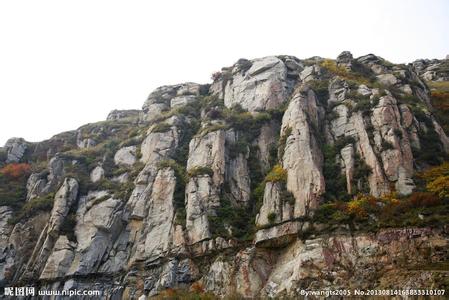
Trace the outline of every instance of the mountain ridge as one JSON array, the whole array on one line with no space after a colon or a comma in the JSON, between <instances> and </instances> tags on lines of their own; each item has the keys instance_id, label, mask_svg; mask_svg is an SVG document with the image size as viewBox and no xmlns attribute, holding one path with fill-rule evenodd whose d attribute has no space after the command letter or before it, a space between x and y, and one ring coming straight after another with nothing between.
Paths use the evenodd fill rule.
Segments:
<instances>
[{"instance_id":1,"label":"mountain ridge","mask_svg":"<svg viewBox=\"0 0 449 300\"><path fill-rule=\"evenodd\" d=\"M1 239L0 285L26 283L42 287L67 288L92 288L99 285L106 298L131 299L186 290L199 295L258 297L298 296L298 290L351 287L380 288L392 287L387 278L396 278L394 287L447 286L447 278L437 272L447 260L449 207L446 177L449 148L448 127L449 64L447 60L418 60L408 65L393 64L371 53L354 59L346 50L334 60L316 57L302 60L288 55L239 60L233 65L213 74L211 84L185 83L158 87L146 99L141 110L113 110L104 121L88 124L37 143L29 143L19 138L10 139L0 151L0 209L4 222L0 223ZM430 262L437 266L420 277L406 268L407 263L417 267Z\"/></svg>"}]
</instances>

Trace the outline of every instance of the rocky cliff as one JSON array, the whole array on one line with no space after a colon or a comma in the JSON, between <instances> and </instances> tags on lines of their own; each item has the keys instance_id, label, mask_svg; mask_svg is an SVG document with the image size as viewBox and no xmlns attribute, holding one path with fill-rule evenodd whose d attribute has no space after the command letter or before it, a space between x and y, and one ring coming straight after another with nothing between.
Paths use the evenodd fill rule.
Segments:
<instances>
[{"instance_id":1,"label":"rocky cliff","mask_svg":"<svg viewBox=\"0 0 449 300\"><path fill-rule=\"evenodd\" d=\"M182 291L203 295L249 297L294 297L303 289L370 288L448 288L449 228L449 189L448 140L449 60L419 60L407 65L397 65L372 54L356 58L344 51L336 60L319 58L301 59L291 56L273 56L251 60L241 59L233 65L213 74L213 84L188 83L160 87L151 93L140 111L112 111L105 121L86 125L76 130L59 134L43 142L31 143L19 138L10 139L0 151L0 286L32 285L52 289L100 289L108 299L136 299L143 296L166 296Z\"/></svg>"}]
</instances>

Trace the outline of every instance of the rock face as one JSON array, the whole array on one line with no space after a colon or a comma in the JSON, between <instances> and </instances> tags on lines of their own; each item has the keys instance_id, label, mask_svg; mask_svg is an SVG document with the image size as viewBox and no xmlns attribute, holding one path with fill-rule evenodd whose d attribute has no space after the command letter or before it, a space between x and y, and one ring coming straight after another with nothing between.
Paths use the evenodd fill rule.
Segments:
<instances>
[{"instance_id":1,"label":"rock face","mask_svg":"<svg viewBox=\"0 0 449 300\"><path fill-rule=\"evenodd\" d=\"M13 179L0 175L0 192L12 198L0 197L0 286L30 285L54 290L71 289L99 289L105 299L143 299L161 294L168 295L177 289L210 292L220 297L269 298L298 298L300 289L316 290L445 287L449 244L449 229L434 219L448 212L442 209L435 213L434 198L426 199L419 191L424 188L416 173L448 159L449 147L446 122L432 106L438 88L448 83L447 60L420 60L408 65L395 65L373 54L355 58L347 50L333 60L316 57L302 60L292 56L272 56L252 60L242 59L214 74L212 84L186 83L159 87L149 95L141 110L113 110L105 121L88 125L39 143L30 143L18 138L10 139L0 153L0 167L18 162L31 164L32 173ZM409 195L417 204L426 202L410 226L381 224L375 214L367 214L365 223L356 222L360 199L376 200L373 210L388 208L387 199L402 202ZM17 185L23 188L12 196L5 193ZM350 218L343 214L344 209L354 211ZM403 217L392 213L392 219ZM416 210L403 213L416 214Z\"/></svg>"},{"instance_id":2,"label":"rock face","mask_svg":"<svg viewBox=\"0 0 449 300\"><path fill-rule=\"evenodd\" d=\"M237 64L232 70L232 80L227 81L224 88L224 101L227 108L237 104L250 111L255 111L259 109L269 109L277 107L285 101L286 91L285 83L287 74L287 68L281 60L275 57L267 57L262 59L254 60L249 68L245 71L243 65Z\"/></svg>"},{"instance_id":3,"label":"rock face","mask_svg":"<svg viewBox=\"0 0 449 300\"><path fill-rule=\"evenodd\" d=\"M341 235L336 235L329 237L320 237L303 241L296 241L282 251L278 258L278 262L266 281L261 294L270 297L282 295L289 297L297 295L299 289L307 289L316 288L323 289L330 287L350 289L357 288L368 288L373 280L378 282L377 287L381 289L390 286L400 286L409 287L425 283L432 275L432 271L405 275L403 269L412 266L418 269L422 267L423 257L417 253L422 250L447 245L448 241L444 235L434 234L428 229L401 229L399 230L384 230L375 235L362 234L352 237ZM440 264L445 254L439 252L435 258ZM434 237L431 241L426 239L430 234ZM355 272L348 273L348 267Z\"/></svg>"},{"instance_id":4,"label":"rock face","mask_svg":"<svg viewBox=\"0 0 449 300\"><path fill-rule=\"evenodd\" d=\"M60 188L55 195L53 207L48 221L41 233L31 256L26 267L26 272L22 275L26 278L40 272L51 255L56 241L55 240L59 233L71 206L77 200L79 184L74 178L66 178Z\"/></svg>"},{"instance_id":5,"label":"rock face","mask_svg":"<svg viewBox=\"0 0 449 300\"><path fill-rule=\"evenodd\" d=\"M90 176L91 181L95 183L102 179L104 176L104 170L101 166L97 166L91 171Z\"/></svg>"},{"instance_id":6,"label":"rock face","mask_svg":"<svg viewBox=\"0 0 449 300\"><path fill-rule=\"evenodd\" d=\"M67 272L73 260L73 256L74 244L69 241L66 236L61 235L56 242L49 257L43 270L40 277L42 279L49 279L63 277Z\"/></svg>"},{"instance_id":7,"label":"rock face","mask_svg":"<svg viewBox=\"0 0 449 300\"><path fill-rule=\"evenodd\" d=\"M114 161L116 165L120 165L131 166L135 163L136 159L135 154L136 156L136 147L134 146L128 146L130 147L125 147L118 150L115 155L114 157Z\"/></svg>"},{"instance_id":8,"label":"rock face","mask_svg":"<svg viewBox=\"0 0 449 300\"><path fill-rule=\"evenodd\" d=\"M142 108L143 112L143 119L150 121L156 117L160 114L169 110L170 108L189 103L190 102L194 102L196 97L200 95L201 89L201 85L194 83L187 83L171 86L164 86L160 87L151 93L148 98L145 102Z\"/></svg>"},{"instance_id":9,"label":"rock face","mask_svg":"<svg viewBox=\"0 0 449 300\"><path fill-rule=\"evenodd\" d=\"M141 111L139 110L114 110L110 112L107 117L107 120L117 120L129 118L138 118Z\"/></svg>"},{"instance_id":10,"label":"rock face","mask_svg":"<svg viewBox=\"0 0 449 300\"><path fill-rule=\"evenodd\" d=\"M10 138L6 143L4 147L7 153L6 162L19 162L22 158L27 150L28 146L25 140L21 138Z\"/></svg>"},{"instance_id":11,"label":"rock face","mask_svg":"<svg viewBox=\"0 0 449 300\"><path fill-rule=\"evenodd\" d=\"M316 137L316 132L312 131L319 127L320 117L320 109L317 105L317 100L313 91L299 90L294 95L283 117L282 124L281 135L286 136L286 142L282 162L284 169L288 170L287 183L287 189L292 192L295 198L294 215L296 217L307 215L310 210L317 207L321 195L324 191L324 179L322 173L322 155Z\"/></svg>"},{"instance_id":12,"label":"rock face","mask_svg":"<svg viewBox=\"0 0 449 300\"><path fill-rule=\"evenodd\" d=\"M192 170L203 167L212 169L212 174L199 174L190 178L186 188L186 210L187 214L186 227L188 233L189 241L194 243L211 238L210 227L208 216L215 214L214 210L220 206L219 189L224 180L225 162L225 133L222 129L191 140L189 148L189 158L187 162L187 170Z\"/></svg>"}]
</instances>

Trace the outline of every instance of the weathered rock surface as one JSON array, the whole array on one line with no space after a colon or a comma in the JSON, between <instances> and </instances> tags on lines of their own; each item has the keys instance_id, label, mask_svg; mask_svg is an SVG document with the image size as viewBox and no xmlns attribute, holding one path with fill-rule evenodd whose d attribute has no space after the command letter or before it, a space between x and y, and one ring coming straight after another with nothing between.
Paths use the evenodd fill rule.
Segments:
<instances>
[{"instance_id":1,"label":"weathered rock surface","mask_svg":"<svg viewBox=\"0 0 449 300\"><path fill-rule=\"evenodd\" d=\"M428 229L411 229L388 230L382 231L375 235L362 234L354 237L343 235L325 236L314 239L294 242L282 252L278 258L276 265L266 282L261 294L270 297L283 295L289 297L297 295L299 289L325 289L331 287L348 289L355 288L375 288L410 287L423 284L423 277L418 273L408 273L407 269L414 268L421 269L424 258L419 251L431 251L435 254L436 265L443 264L444 253L434 249L448 244L447 236L432 231ZM434 275L438 266L427 271L430 276ZM433 239L427 239L430 235Z\"/></svg>"},{"instance_id":2,"label":"weathered rock surface","mask_svg":"<svg viewBox=\"0 0 449 300\"><path fill-rule=\"evenodd\" d=\"M118 150L115 155L114 157L114 161L116 165L120 165L131 166L136 162L136 156L135 158L136 152L136 146L128 146L130 147L125 147Z\"/></svg>"},{"instance_id":3,"label":"weathered rock surface","mask_svg":"<svg viewBox=\"0 0 449 300\"><path fill-rule=\"evenodd\" d=\"M6 151L7 155L6 162L19 162L22 158L27 150L28 146L26 142L23 138L10 138L6 143L4 147Z\"/></svg>"},{"instance_id":4,"label":"weathered rock surface","mask_svg":"<svg viewBox=\"0 0 449 300\"><path fill-rule=\"evenodd\" d=\"M143 119L149 121L150 121L157 117L162 113L169 110L172 106L173 107L185 104L196 100L192 96L199 96L201 88L200 84L192 83L186 83L182 84L169 86L163 86L158 88L150 94L148 98L145 102L142 108L143 112Z\"/></svg>"},{"instance_id":5,"label":"weathered rock surface","mask_svg":"<svg viewBox=\"0 0 449 300\"><path fill-rule=\"evenodd\" d=\"M328 200L349 200L359 194L366 196L409 195L420 187L415 175L449 152L449 140L445 132L446 126L432 108L431 88L449 80L445 60L420 60L408 65L395 65L373 54L355 58L346 50L335 60L314 57L304 60L284 55L249 60L243 59L215 74L211 86L189 83L159 87L149 95L141 110L113 110L103 122L90 124L39 143L29 143L21 139L10 139L1 152L0 168L7 163L22 162L31 164L33 173L23 180L23 195L13 201L1 199L0 214L0 286L14 286L20 283L50 289L100 289L105 299L143 299L176 289L210 291L216 295L252 298L297 298L301 289L313 290L445 287L449 245L449 230L445 225L380 229L370 233L361 224L334 223L340 211L316 221L318 207ZM429 224L433 207L425 208L418 217L420 224ZM376 216L369 215L369 222L376 222Z\"/></svg>"},{"instance_id":6,"label":"weathered rock surface","mask_svg":"<svg viewBox=\"0 0 449 300\"><path fill-rule=\"evenodd\" d=\"M73 260L73 256L74 244L69 241L66 236L61 235L57 240L43 270L41 274L40 279L51 279L63 277L67 272Z\"/></svg>"},{"instance_id":7,"label":"weathered rock surface","mask_svg":"<svg viewBox=\"0 0 449 300\"><path fill-rule=\"evenodd\" d=\"M91 181L95 183L102 179L104 176L104 170L101 166L97 166L91 171L90 176Z\"/></svg>"},{"instance_id":8,"label":"weathered rock surface","mask_svg":"<svg viewBox=\"0 0 449 300\"><path fill-rule=\"evenodd\" d=\"M128 118L138 118L141 111L139 110L113 110L108 114L107 119L108 120L118 120Z\"/></svg>"},{"instance_id":9,"label":"weathered rock surface","mask_svg":"<svg viewBox=\"0 0 449 300\"><path fill-rule=\"evenodd\" d=\"M286 83L287 69L284 63L278 57L267 57L246 62L245 67L238 63L224 75L231 78L222 78L221 81L223 88L220 92L222 93L225 105L231 107L238 104L249 111L254 111L264 109L272 109L277 107L284 102L287 95L286 90Z\"/></svg>"},{"instance_id":10,"label":"weathered rock surface","mask_svg":"<svg viewBox=\"0 0 449 300\"><path fill-rule=\"evenodd\" d=\"M324 179L322 173L322 154L316 139L316 135L313 128L318 128L320 120L320 114L315 95L312 90L299 90L293 97L283 117L282 124L281 134L287 135L282 164L287 171L287 190L291 191L295 197L294 212L294 217L299 217L308 215L309 211L317 207L319 202L320 196L324 191Z\"/></svg>"}]
</instances>

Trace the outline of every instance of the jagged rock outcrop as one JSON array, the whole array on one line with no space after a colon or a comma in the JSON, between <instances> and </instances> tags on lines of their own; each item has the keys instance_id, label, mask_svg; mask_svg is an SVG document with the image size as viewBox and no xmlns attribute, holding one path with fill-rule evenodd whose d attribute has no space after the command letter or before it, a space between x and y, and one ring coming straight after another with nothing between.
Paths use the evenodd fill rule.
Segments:
<instances>
[{"instance_id":1,"label":"jagged rock outcrop","mask_svg":"<svg viewBox=\"0 0 449 300\"><path fill-rule=\"evenodd\" d=\"M26 141L22 138L10 138L6 143L4 147L5 150L7 155L6 160L6 162L18 162L22 159L25 154L26 150L28 149L28 145Z\"/></svg>"},{"instance_id":2,"label":"jagged rock outcrop","mask_svg":"<svg viewBox=\"0 0 449 300\"><path fill-rule=\"evenodd\" d=\"M354 288L395 288L444 287L446 278L442 274L448 258L449 230L440 220L447 220L447 209L434 194L428 195L417 173L448 160L449 140L446 134L447 125L432 105L447 81L447 60L420 60L408 65L395 65L373 54L355 58L346 50L334 60L315 57L303 60L292 56L271 56L252 60L242 59L214 74L212 84L186 83L159 87L149 95L141 110L113 110L103 122L89 124L39 143L29 143L21 139L11 139L1 151L0 167L17 162L30 163L30 172L16 178L0 175L0 194L5 182L13 186L23 179L23 186L16 199L0 199L0 286L13 286L19 282L50 289L100 289L106 299L135 299L171 292L178 289L210 292L218 296L296 298L300 289L327 290ZM409 211L396 211L395 204L407 201L410 197ZM390 220L380 222L378 210L390 215ZM411 217L400 224L393 221L404 216Z\"/></svg>"},{"instance_id":3,"label":"jagged rock outcrop","mask_svg":"<svg viewBox=\"0 0 449 300\"><path fill-rule=\"evenodd\" d=\"M97 166L91 171L90 176L91 181L95 183L102 179L104 176L104 170L101 166Z\"/></svg>"},{"instance_id":4,"label":"jagged rock outcrop","mask_svg":"<svg viewBox=\"0 0 449 300\"><path fill-rule=\"evenodd\" d=\"M268 182L266 185L264 190L263 203L260 209L259 213L256 218L256 225L262 227L283 222L284 221L290 221L293 217L293 207L292 203L285 201L282 197L283 188L280 183L276 182Z\"/></svg>"},{"instance_id":5,"label":"jagged rock outcrop","mask_svg":"<svg viewBox=\"0 0 449 300\"><path fill-rule=\"evenodd\" d=\"M120 212L123 206L121 201L108 196L102 196L100 199L98 196L93 198L88 197L80 199L80 204L76 213L77 216L82 216L82 218L76 225L74 232L78 244L74 251L73 260L67 273L69 275L85 275L97 272L106 254L110 251L122 228L121 216ZM117 263L124 264L123 260ZM101 198L107 199L99 202Z\"/></svg>"},{"instance_id":6,"label":"jagged rock outcrop","mask_svg":"<svg viewBox=\"0 0 449 300\"><path fill-rule=\"evenodd\" d=\"M225 145L226 133L222 130L218 130L205 135L193 138L189 146L189 158L187 162L187 170L195 170L201 168L208 168L212 170L212 174L199 174L191 177L186 187L186 227L190 243L194 243L211 238L210 227L208 216L215 214L214 210L220 206L219 189L220 185L224 182L225 160Z\"/></svg>"},{"instance_id":7,"label":"jagged rock outcrop","mask_svg":"<svg viewBox=\"0 0 449 300\"><path fill-rule=\"evenodd\" d=\"M62 235L58 237L58 238L55 244L42 272L40 276L41 279L50 279L63 277L68 271L73 260L73 252L75 247L74 243L69 241L66 236Z\"/></svg>"},{"instance_id":8,"label":"jagged rock outcrop","mask_svg":"<svg viewBox=\"0 0 449 300\"><path fill-rule=\"evenodd\" d=\"M128 146L130 147L125 147L118 150L115 155L114 157L114 161L116 165L120 165L131 166L136 162L136 146Z\"/></svg>"},{"instance_id":9,"label":"jagged rock outcrop","mask_svg":"<svg viewBox=\"0 0 449 300\"><path fill-rule=\"evenodd\" d=\"M108 120L118 120L128 118L138 118L141 111L139 110L113 110L108 114L107 119Z\"/></svg>"},{"instance_id":10,"label":"jagged rock outcrop","mask_svg":"<svg viewBox=\"0 0 449 300\"><path fill-rule=\"evenodd\" d=\"M27 187L27 199L28 201L41 195L47 194L54 191L63 179L64 171L64 160L58 156L54 156L56 157L51 158L47 166L47 170L39 173L33 173L28 179L26 189Z\"/></svg>"},{"instance_id":11,"label":"jagged rock outcrop","mask_svg":"<svg viewBox=\"0 0 449 300\"><path fill-rule=\"evenodd\" d=\"M278 57L270 56L250 61L245 59L239 60L233 67L224 69L219 79L214 82L211 88L212 92L217 94L224 99L224 103L227 107L231 107L237 104L249 111L254 111L271 109L275 109L285 102L288 95L292 88L291 77L296 78L303 67L296 58L290 57Z\"/></svg>"},{"instance_id":12,"label":"jagged rock outcrop","mask_svg":"<svg viewBox=\"0 0 449 300\"><path fill-rule=\"evenodd\" d=\"M34 276L40 273L52 252L57 237L72 204L77 200L78 192L78 182L72 178L66 178L60 188L55 195L53 207L48 221L41 233L31 256L28 262L24 276Z\"/></svg>"},{"instance_id":13,"label":"jagged rock outcrop","mask_svg":"<svg viewBox=\"0 0 449 300\"><path fill-rule=\"evenodd\" d=\"M158 88L150 94L148 98L145 102L142 108L143 112L143 119L149 121L153 120L155 118L160 114L169 110L173 107L175 107L185 102L186 104L189 102L195 101L195 98L190 96L199 96L201 92L201 85L194 83L187 83L183 84L169 86L163 86Z\"/></svg>"},{"instance_id":14,"label":"jagged rock outcrop","mask_svg":"<svg viewBox=\"0 0 449 300\"><path fill-rule=\"evenodd\" d=\"M309 211L317 207L319 202L320 196L325 191L325 185L322 173L322 155L316 137L322 115L321 109L318 105L314 92L311 90L297 90L294 94L287 109L284 114L282 122L281 135L286 136L285 149L283 150L282 165L287 171L287 190L291 191L295 197L294 212L294 217L301 217L309 214Z\"/></svg>"},{"instance_id":15,"label":"jagged rock outcrop","mask_svg":"<svg viewBox=\"0 0 449 300\"><path fill-rule=\"evenodd\" d=\"M352 237L345 235L324 236L302 241L296 241L280 253L275 267L266 281L261 294L268 297L283 296L292 297L298 294L299 290L315 289L338 288L350 289L355 288L369 288L370 282L377 281L377 288L383 289L393 286L400 286L407 288L425 283L432 275L431 271L423 274L415 273L405 275L405 268L421 268L425 258L418 253L422 251L431 251L448 244L448 240L443 232L433 232L427 229L410 229L388 230L382 231L377 234L363 234ZM444 259L445 253L437 250L434 252L436 264L441 264ZM430 235L433 239L427 239Z\"/></svg>"},{"instance_id":16,"label":"jagged rock outcrop","mask_svg":"<svg viewBox=\"0 0 449 300\"><path fill-rule=\"evenodd\" d=\"M139 244L136 250L136 259L142 259L155 260L162 257L170 250L174 243L174 237L176 226L174 223L175 211L173 204L173 196L176 183L176 178L172 169L167 168L159 170L154 181L151 195L149 199L148 208L148 213L144 225L144 231L142 234L143 242Z\"/></svg>"}]
</instances>

